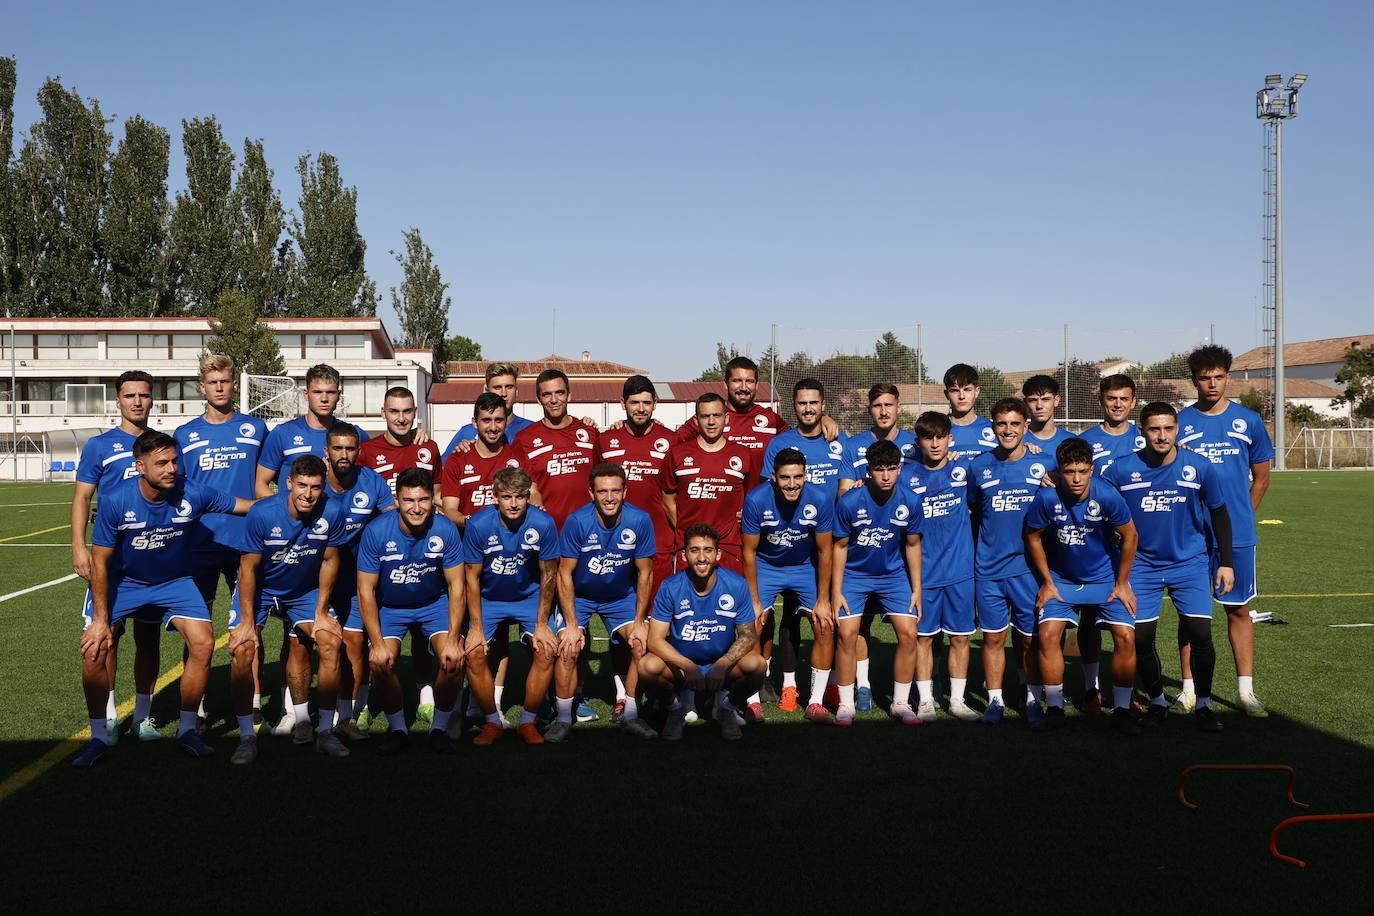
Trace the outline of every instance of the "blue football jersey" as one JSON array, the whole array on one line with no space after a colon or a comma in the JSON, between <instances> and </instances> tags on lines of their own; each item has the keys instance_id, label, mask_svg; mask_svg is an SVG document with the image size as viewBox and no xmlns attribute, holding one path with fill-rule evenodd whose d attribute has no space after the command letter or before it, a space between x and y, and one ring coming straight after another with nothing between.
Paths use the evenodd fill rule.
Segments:
<instances>
[{"instance_id":1,"label":"blue football jersey","mask_svg":"<svg viewBox=\"0 0 1374 916\"><path fill-rule=\"evenodd\" d=\"M1209 416L1191 405L1178 413L1179 443L1208 458L1213 465L1231 521L1234 547L1248 547L1258 544L1255 517L1250 497L1251 465L1269 462L1275 457L1272 442L1262 419L1256 412L1235 402L1229 402L1221 415Z\"/></svg>"},{"instance_id":2,"label":"blue football jersey","mask_svg":"<svg viewBox=\"0 0 1374 916\"><path fill-rule=\"evenodd\" d=\"M1027 531L1040 530L1051 572L1068 581L1085 584L1112 580L1115 575L1113 563L1113 534L1116 528L1131 521L1132 516L1122 496L1113 485L1095 475L1089 481L1089 489L1083 498L1072 503L1058 487L1040 487L1027 512L1025 524Z\"/></svg>"},{"instance_id":3,"label":"blue football jersey","mask_svg":"<svg viewBox=\"0 0 1374 916\"><path fill-rule=\"evenodd\" d=\"M951 449L958 457L970 460L994 449L999 445L990 420L985 417L975 415L974 421L966 425L951 424L952 444Z\"/></svg>"},{"instance_id":4,"label":"blue football jersey","mask_svg":"<svg viewBox=\"0 0 1374 916\"><path fill-rule=\"evenodd\" d=\"M1028 573L1023 537L1025 515L1040 488L1044 475L1057 466L1053 455L1033 455L1027 450L1021 458L1014 460L1001 460L994 451L980 456L970 464L970 475L978 491L974 507L978 523L975 551L975 575L981 579L1001 579Z\"/></svg>"},{"instance_id":5,"label":"blue football jersey","mask_svg":"<svg viewBox=\"0 0 1374 916\"><path fill-rule=\"evenodd\" d=\"M114 427L88 440L82 450L76 472L76 481L94 485L98 495L103 497L116 483L139 476L133 460L133 443L137 437L118 427Z\"/></svg>"},{"instance_id":6,"label":"blue football jersey","mask_svg":"<svg viewBox=\"0 0 1374 916\"><path fill-rule=\"evenodd\" d=\"M1024 441L1029 444L1033 444L1040 448L1042 452L1054 456L1060 444L1068 439L1077 438L1074 434L1056 425L1055 433L1047 438L1042 438L1034 432L1028 429L1025 434Z\"/></svg>"},{"instance_id":7,"label":"blue football jersey","mask_svg":"<svg viewBox=\"0 0 1374 916\"><path fill-rule=\"evenodd\" d=\"M240 498L253 499L255 495L255 479L258 456L266 436L266 425L262 420L242 413L235 413L224 423L209 423L201 416L181 425L174 432L181 456L179 469L186 479ZM244 517L212 513L201 519L196 526L194 542L198 548L237 550L242 540Z\"/></svg>"},{"instance_id":8,"label":"blue football jersey","mask_svg":"<svg viewBox=\"0 0 1374 916\"><path fill-rule=\"evenodd\" d=\"M1103 471L1103 479L1116 487L1125 500L1137 527L1139 542L1135 563L1140 568L1159 569L1208 556L1209 510L1225 504L1213 465L1204 456L1180 449L1172 463L1150 466L1138 452L1120 459Z\"/></svg>"},{"instance_id":9,"label":"blue football jersey","mask_svg":"<svg viewBox=\"0 0 1374 916\"><path fill-rule=\"evenodd\" d=\"M100 499L92 540L93 545L115 549L111 570L117 569L125 580L141 584L160 584L191 575L192 531L197 520L205 514L233 512L236 497L183 480L159 501L149 501L136 483L112 489Z\"/></svg>"},{"instance_id":10,"label":"blue football jersey","mask_svg":"<svg viewBox=\"0 0 1374 916\"><path fill-rule=\"evenodd\" d=\"M697 593L687 572L676 573L662 583L654 600L652 619L669 623L669 643L680 653L695 664L704 665L713 664L726 654L735 641L735 630L737 626L754 622L753 600L744 576L719 567L715 574L715 582L705 596Z\"/></svg>"},{"instance_id":11,"label":"blue football jersey","mask_svg":"<svg viewBox=\"0 0 1374 916\"><path fill-rule=\"evenodd\" d=\"M878 440L871 430L867 430L862 433L849 437L844 446L843 455L843 462L840 473L841 478L859 482L867 477L867 449ZM900 429L891 441L900 449L903 468L920 460L920 452L913 432Z\"/></svg>"},{"instance_id":12,"label":"blue football jersey","mask_svg":"<svg viewBox=\"0 0 1374 916\"><path fill-rule=\"evenodd\" d=\"M891 495L883 504L874 499L868 485L856 486L842 495L836 507L833 533L835 538L848 538L846 574L879 577L905 571L904 541L909 536L922 534L922 516L919 497L899 483Z\"/></svg>"},{"instance_id":13,"label":"blue football jersey","mask_svg":"<svg viewBox=\"0 0 1374 916\"><path fill-rule=\"evenodd\" d=\"M941 468L931 469L920 463L904 470L900 483L920 498L922 511L922 585L930 587L939 587L965 581L973 576L973 541L969 496L970 460L950 459Z\"/></svg>"},{"instance_id":14,"label":"blue football jersey","mask_svg":"<svg viewBox=\"0 0 1374 916\"><path fill-rule=\"evenodd\" d=\"M389 485L385 478L370 468L360 466L357 470L353 484L341 494L336 492L326 483L327 498L331 501L338 502L343 513L344 537L341 544L354 546L364 528L372 518L393 505L395 501Z\"/></svg>"},{"instance_id":15,"label":"blue football jersey","mask_svg":"<svg viewBox=\"0 0 1374 916\"><path fill-rule=\"evenodd\" d=\"M468 423L459 429L443 450L441 458L446 459L461 441L471 441L477 438L476 428L472 423ZM521 430L534 422L517 415L509 415L505 431L505 442L512 443Z\"/></svg>"},{"instance_id":16,"label":"blue football jersey","mask_svg":"<svg viewBox=\"0 0 1374 916\"><path fill-rule=\"evenodd\" d=\"M648 514L629 504L623 504L619 517L612 528L603 527L595 505L588 504L575 511L568 518L560 535L560 556L577 560L573 575L574 592L577 597L599 602L623 599L636 590L638 574L636 560L654 558L655 544L652 522Z\"/></svg>"},{"instance_id":17,"label":"blue football jersey","mask_svg":"<svg viewBox=\"0 0 1374 916\"><path fill-rule=\"evenodd\" d=\"M514 529L507 525L496 506L488 506L469 518L464 536L463 557L465 563L481 566L481 599L516 603L539 595L541 581L540 562L558 559L558 533L552 517L537 507L529 506L523 520Z\"/></svg>"},{"instance_id":18,"label":"blue football jersey","mask_svg":"<svg viewBox=\"0 0 1374 916\"><path fill-rule=\"evenodd\" d=\"M343 545L346 541L341 501L322 498L311 515L301 519L292 518L288 503L289 493L284 491L254 504L247 514L241 552L258 554L262 557L258 572L260 597L298 598L317 588L326 547Z\"/></svg>"},{"instance_id":19,"label":"blue football jersey","mask_svg":"<svg viewBox=\"0 0 1374 916\"><path fill-rule=\"evenodd\" d=\"M377 575L376 598L379 606L391 608L416 608L430 606L448 593L444 571L460 567L463 562L462 536L453 522L441 514L434 515L426 529L416 535L408 534L399 512L390 512L368 525L357 546L357 571Z\"/></svg>"},{"instance_id":20,"label":"blue football jersey","mask_svg":"<svg viewBox=\"0 0 1374 916\"><path fill-rule=\"evenodd\" d=\"M759 536L757 560L780 568L812 563L816 554L816 532L833 530L833 507L830 496L824 489L809 482L804 484L797 501L789 506L780 498L773 481L766 481L746 495L741 522L741 533Z\"/></svg>"},{"instance_id":21,"label":"blue football jersey","mask_svg":"<svg viewBox=\"0 0 1374 916\"><path fill-rule=\"evenodd\" d=\"M793 448L802 452L806 460L808 482L833 502L838 496L839 480L847 466L845 456L845 445L850 438L842 431L833 442L827 442L823 436L807 437L794 428L774 436L764 451L763 463L759 469L761 477L766 480L772 477L776 455L786 448Z\"/></svg>"},{"instance_id":22,"label":"blue football jersey","mask_svg":"<svg viewBox=\"0 0 1374 916\"><path fill-rule=\"evenodd\" d=\"M1091 445L1095 469L1100 473L1114 461L1133 453L1146 446L1146 441L1134 422L1128 424L1127 431L1119 435L1112 435L1103 430L1100 424L1083 431L1078 436Z\"/></svg>"},{"instance_id":23,"label":"blue football jersey","mask_svg":"<svg viewBox=\"0 0 1374 916\"><path fill-rule=\"evenodd\" d=\"M294 460L304 454L314 454L322 459L326 458L327 431L310 427L306 417L302 416L281 423L269 432L258 457L258 465L278 472L277 482L279 486L284 484ZM368 434L358 426L359 443L368 439Z\"/></svg>"}]
</instances>

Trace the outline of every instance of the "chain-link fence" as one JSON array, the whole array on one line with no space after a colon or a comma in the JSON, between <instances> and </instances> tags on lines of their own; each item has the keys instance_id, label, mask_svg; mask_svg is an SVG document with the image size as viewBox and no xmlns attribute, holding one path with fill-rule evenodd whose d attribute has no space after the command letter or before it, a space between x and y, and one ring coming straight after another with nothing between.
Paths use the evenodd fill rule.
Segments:
<instances>
[{"instance_id":1,"label":"chain-link fence","mask_svg":"<svg viewBox=\"0 0 1374 916\"><path fill-rule=\"evenodd\" d=\"M1302 427L1295 432L1285 451L1288 469L1314 469L1367 468L1374 467L1374 428L1369 427L1323 428Z\"/></svg>"}]
</instances>

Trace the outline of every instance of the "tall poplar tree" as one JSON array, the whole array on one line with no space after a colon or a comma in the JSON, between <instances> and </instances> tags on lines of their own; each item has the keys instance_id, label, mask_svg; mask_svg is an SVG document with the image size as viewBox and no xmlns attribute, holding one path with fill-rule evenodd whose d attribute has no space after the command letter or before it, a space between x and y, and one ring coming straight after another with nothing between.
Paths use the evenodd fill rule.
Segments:
<instances>
[{"instance_id":1,"label":"tall poplar tree","mask_svg":"<svg viewBox=\"0 0 1374 916\"><path fill-rule=\"evenodd\" d=\"M301 183L299 214L292 219L292 236L299 250L300 266L291 313L296 315L338 317L376 314L376 284L366 276L364 259L366 247L357 227L357 189L343 186L337 159L328 153L320 153L312 163L309 155L300 156L297 167Z\"/></svg>"},{"instance_id":2,"label":"tall poplar tree","mask_svg":"<svg viewBox=\"0 0 1374 916\"><path fill-rule=\"evenodd\" d=\"M235 286L237 275L232 242L237 221L232 201L234 162L233 150L224 140L219 122L213 116L182 121L188 190L178 193L171 221L171 239L181 276L181 288L186 310L199 315L213 315L220 293Z\"/></svg>"},{"instance_id":3,"label":"tall poplar tree","mask_svg":"<svg viewBox=\"0 0 1374 916\"><path fill-rule=\"evenodd\" d=\"M163 261L168 229L167 181L169 165L169 134L165 129L136 115L125 121L124 135L111 161L109 198L103 222L102 237L109 264L107 287L111 314L119 316L153 315L158 313L163 276Z\"/></svg>"}]
</instances>

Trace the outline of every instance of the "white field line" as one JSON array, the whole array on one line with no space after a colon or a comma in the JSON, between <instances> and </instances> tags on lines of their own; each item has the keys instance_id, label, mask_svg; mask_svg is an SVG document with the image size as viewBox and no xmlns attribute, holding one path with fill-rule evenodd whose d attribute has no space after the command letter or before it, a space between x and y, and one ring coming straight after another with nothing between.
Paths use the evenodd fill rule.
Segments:
<instances>
[{"instance_id":1,"label":"white field line","mask_svg":"<svg viewBox=\"0 0 1374 916\"><path fill-rule=\"evenodd\" d=\"M0 596L0 603L37 591L49 587L67 582L79 578L75 572L49 581Z\"/></svg>"}]
</instances>

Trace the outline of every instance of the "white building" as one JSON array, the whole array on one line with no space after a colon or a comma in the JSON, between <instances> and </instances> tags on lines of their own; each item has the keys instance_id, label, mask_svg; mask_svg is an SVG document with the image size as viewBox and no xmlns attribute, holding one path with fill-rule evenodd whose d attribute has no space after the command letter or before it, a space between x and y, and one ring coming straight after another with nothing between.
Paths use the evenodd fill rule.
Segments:
<instances>
[{"instance_id":1,"label":"white building","mask_svg":"<svg viewBox=\"0 0 1374 916\"><path fill-rule=\"evenodd\" d=\"M198 391L198 361L211 334L208 318L180 317L172 318L0 318L0 479L44 479L56 461L60 469L76 461L85 440L119 423L113 382L125 370L139 368L153 375L154 411L149 425L168 432L205 410ZM383 428L379 409L386 389L401 384L416 392L419 422L428 426L427 396L431 381L431 351L397 349L378 318L279 318L265 321L275 332L288 375L302 381L308 367L326 362L338 370L344 383L340 413L374 434ZM56 477L71 479L70 471L58 470Z\"/></svg>"}]
</instances>

